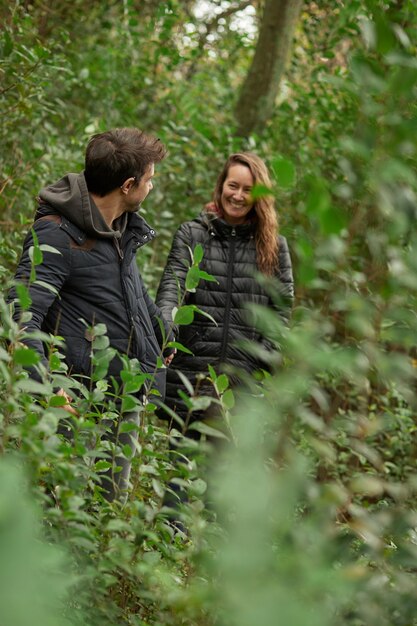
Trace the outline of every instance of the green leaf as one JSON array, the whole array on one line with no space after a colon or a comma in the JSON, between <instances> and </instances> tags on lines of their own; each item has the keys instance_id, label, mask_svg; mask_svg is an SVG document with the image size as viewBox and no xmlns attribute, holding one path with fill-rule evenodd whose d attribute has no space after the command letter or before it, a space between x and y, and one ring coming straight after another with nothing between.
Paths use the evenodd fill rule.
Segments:
<instances>
[{"instance_id":1,"label":"green leaf","mask_svg":"<svg viewBox=\"0 0 417 626\"><path fill-rule=\"evenodd\" d=\"M139 426L133 422L130 422L126 421L121 424L119 428L119 433L126 433L130 432L137 431L139 430Z\"/></svg>"},{"instance_id":2,"label":"green leaf","mask_svg":"<svg viewBox=\"0 0 417 626\"><path fill-rule=\"evenodd\" d=\"M257 184L252 187L251 192L251 196L252 200L257 200L265 197L269 197L273 195L273 193L271 189L266 186L261 184Z\"/></svg>"},{"instance_id":3,"label":"green leaf","mask_svg":"<svg viewBox=\"0 0 417 626\"><path fill-rule=\"evenodd\" d=\"M198 264L202 261L204 253L204 252L203 248L201 244L197 244L194 249L193 254L193 260L194 264Z\"/></svg>"},{"instance_id":4,"label":"green leaf","mask_svg":"<svg viewBox=\"0 0 417 626\"><path fill-rule=\"evenodd\" d=\"M16 291L18 298L20 307L24 310L28 310L32 303L32 300L30 296L29 291L26 286L19 282L16 286Z\"/></svg>"},{"instance_id":5,"label":"green leaf","mask_svg":"<svg viewBox=\"0 0 417 626\"><path fill-rule=\"evenodd\" d=\"M124 391L126 394L135 393L139 391L142 387L147 377L143 374L138 374L140 375L136 375L125 383L124 387Z\"/></svg>"},{"instance_id":6,"label":"green leaf","mask_svg":"<svg viewBox=\"0 0 417 626\"><path fill-rule=\"evenodd\" d=\"M190 395L194 395L194 390L192 385L188 378L179 370L178 369L177 373L186 389Z\"/></svg>"},{"instance_id":7,"label":"green leaf","mask_svg":"<svg viewBox=\"0 0 417 626\"><path fill-rule=\"evenodd\" d=\"M277 181L280 186L284 188L289 188L293 187L296 181L296 172L293 163L289 160L282 157L276 157L272 162L271 166L274 173Z\"/></svg>"},{"instance_id":8,"label":"green leaf","mask_svg":"<svg viewBox=\"0 0 417 626\"><path fill-rule=\"evenodd\" d=\"M131 446L127 444L124 444L122 448L123 455L128 459L129 459L133 456L133 452Z\"/></svg>"},{"instance_id":9,"label":"green leaf","mask_svg":"<svg viewBox=\"0 0 417 626\"><path fill-rule=\"evenodd\" d=\"M174 348L181 351L191 355L193 355L193 353L187 348L182 344L180 342L172 341L173 342L169 342L167 347Z\"/></svg>"},{"instance_id":10,"label":"green leaf","mask_svg":"<svg viewBox=\"0 0 417 626\"><path fill-rule=\"evenodd\" d=\"M319 216L319 220L321 228L323 233L328 234L336 234L340 233L347 224L347 220L345 215L341 212L340 208L330 206L329 209L323 212Z\"/></svg>"},{"instance_id":11,"label":"green leaf","mask_svg":"<svg viewBox=\"0 0 417 626\"><path fill-rule=\"evenodd\" d=\"M307 260L308 258L310 265L312 259L314 255L314 248L312 243L310 239L306 237L299 237L296 242L295 246L297 250L297 254L300 259Z\"/></svg>"},{"instance_id":12,"label":"green leaf","mask_svg":"<svg viewBox=\"0 0 417 626\"><path fill-rule=\"evenodd\" d=\"M40 360L40 356L34 349L26 348L16 348L13 354L13 358L16 363L25 366L32 366L37 364Z\"/></svg>"},{"instance_id":13,"label":"green leaf","mask_svg":"<svg viewBox=\"0 0 417 626\"><path fill-rule=\"evenodd\" d=\"M377 477L369 475L362 475L358 477L353 479L350 484L350 488L356 493L365 494L369 496L380 496L384 491L384 482Z\"/></svg>"},{"instance_id":14,"label":"green leaf","mask_svg":"<svg viewBox=\"0 0 417 626\"><path fill-rule=\"evenodd\" d=\"M163 403L161 403L161 406L164 412L165 413L175 422L179 424L182 429L184 426L184 422L182 418L175 413L172 409Z\"/></svg>"},{"instance_id":15,"label":"green leaf","mask_svg":"<svg viewBox=\"0 0 417 626\"><path fill-rule=\"evenodd\" d=\"M67 404L67 400L64 396L55 395L50 398L49 402L49 406L52 407L61 407Z\"/></svg>"},{"instance_id":16,"label":"green leaf","mask_svg":"<svg viewBox=\"0 0 417 626\"><path fill-rule=\"evenodd\" d=\"M8 31L5 31L4 34L3 53L5 57L9 56L13 50L14 46L14 43Z\"/></svg>"},{"instance_id":17,"label":"green leaf","mask_svg":"<svg viewBox=\"0 0 417 626\"><path fill-rule=\"evenodd\" d=\"M165 492L161 482L154 478L152 480L152 484L154 492L155 492L158 497L163 498Z\"/></svg>"},{"instance_id":18,"label":"green leaf","mask_svg":"<svg viewBox=\"0 0 417 626\"><path fill-rule=\"evenodd\" d=\"M34 280L33 283L42 287L52 292L54 295L59 296L59 293L57 289L53 286L43 281L39 280Z\"/></svg>"},{"instance_id":19,"label":"green leaf","mask_svg":"<svg viewBox=\"0 0 417 626\"><path fill-rule=\"evenodd\" d=\"M297 275L297 279L300 285L307 285L316 279L317 275L317 271L314 265L310 262L303 262L299 265Z\"/></svg>"},{"instance_id":20,"label":"green leaf","mask_svg":"<svg viewBox=\"0 0 417 626\"><path fill-rule=\"evenodd\" d=\"M218 280L212 275L208 273L203 270L199 270L200 279L203 280L209 281L210 282L214 282L218 283Z\"/></svg>"},{"instance_id":21,"label":"green leaf","mask_svg":"<svg viewBox=\"0 0 417 626\"><path fill-rule=\"evenodd\" d=\"M136 409L139 405L139 400L132 396L127 395L129 396L123 396L122 403L122 413L132 411Z\"/></svg>"},{"instance_id":22,"label":"green leaf","mask_svg":"<svg viewBox=\"0 0 417 626\"><path fill-rule=\"evenodd\" d=\"M112 532L131 532L132 529L130 523L127 522L121 519L111 519L107 524L105 528L107 531Z\"/></svg>"},{"instance_id":23,"label":"green leaf","mask_svg":"<svg viewBox=\"0 0 417 626\"><path fill-rule=\"evenodd\" d=\"M190 267L187 273L185 283L185 289L190 292L194 292L199 283L200 279L200 272L199 268L193 265L194 266Z\"/></svg>"},{"instance_id":24,"label":"green leaf","mask_svg":"<svg viewBox=\"0 0 417 626\"><path fill-rule=\"evenodd\" d=\"M100 460L96 462L94 467L95 469L95 471L106 471L112 468L112 463L108 461L104 460Z\"/></svg>"},{"instance_id":25,"label":"green leaf","mask_svg":"<svg viewBox=\"0 0 417 626\"><path fill-rule=\"evenodd\" d=\"M225 408L229 410L233 408L235 404L235 400L234 395L232 389L227 389L222 396L222 402L225 407Z\"/></svg>"},{"instance_id":26,"label":"green leaf","mask_svg":"<svg viewBox=\"0 0 417 626\"><path fill-rule=\"evenodd\" d=\"M61 365L61 360L58 355L59 354L53 353L52 353L49 358L49 366L52 371L55 370L60 369Z\"/></svg>"},{"instance_id":27,"label":"green leaf","mask_svg":"<svg viewBox=\"0 0 417 626\"><path fill-rule=\"evenodd\" d=\"M317 215L326 211L327 211L330 205L330 194L323 180L321 179L312 179L311 184L310 191L309 191L305 208L307 214L312 215Z\"/></svg>"},{"instance_id":28,"label":"green leaf","mask_svg":"<svg viewBox=\"0 0 417 626\"><path fill-rule=\"evenodd\" d=\"M96 384L96 389L99 393L107 391L109 387L109 384L107 380L98 380Z\"/></svg>"},{"instance_id":29,"label":"green leaf","mask_svg":"<svg viewBox=\"0 0 417 626\"><path fill-rule=\"evenodd\" d=\"M379 10L374 21L376 28L376 43L377 51L382 55L386 54L394 47L396 42L393 30L391 25L384 15Z\"/></svg>"},{"instance_id":30,"label":"green leaf","mask_svg":"<svg viewBox=\"0 0 417 626\"><path fill-rule=\"evenodd\" d=\"M62 255L62 253L57 249L47 244L41 244L39 247L39 249L43 252L50 252L50 253Z\"/></svg>"},{"instance_id":31,"label":"green leaf","mask_svg":"<svg viewBox=\"0 0 417 626\"><path fill-rule=\"evenodd\" d=\"M12 358L10 354L4 348L0 346L0 361L4 361L9 362Z\"/></svg>"},{"instance_id":32,"label":"green leaf","mask_svg":"<svg viewBox=\"0 0 417 626\"><path fill-rule=\"evenodd\" d=\"M29 257L33 265L36 266L41 264L43 260L43 254L41 250L38 246L30 246L29 251Z\"/></svg>"},{"instance_id":33,"label":"green leaf","mask_svg":"<svg viewBox=\"0 0 417 626\"><path fill-rule=\"evenodd\" d=\"M228 377L224 374L221 374L216 380L216 386L217 390L220 394L224 392L227 388L229 385Z\"/></svg>"},{"instance_id":34,"label":"green leaf","mask_svg":"<svg viewBox=\"0 0 417 626\"><path fill-rule=\"evenodd\" d=\"M224 432L210 426L204 422L197 421L192 423L189 427L190 430L194 430L203 434L205 434L211 437L219 438L224 439L228 439Z\"/></svg>"},{"instance_id":35,"label":"green leaf","mask_svg":"<svg viewBox=\"0 0 417 626\"><path fill-rule=\"evenodd\" d=\"M97 335L103 335L107 333L107 328L105 324L104 323L100 323L95 325L94 326L94 334Z\"/></svg>"},{"instance_id":36,"label":"green leaf","mask_svg":"<svg viewBox=\"0 0 417 626\"><path fill-rule=\"evenodd\" d=\"M29 257L31 261L33 266L38 265L42 262L43 257L42 252L40 249L38 237L36 231L32 227L31 232L33 241L33 245L29 249Z\"/></svg>"},{"instance_id":37,"label":"green leaf","mask_svg":"<svg viewBox=\"0 0 417 626\"><path fill-rule=\"evenodd\" d=\"M194 311L195 307L192 305L185 305L177 309L174 320L174 323L178 325L186 325L191 324L194 319Z\"/></svg>"},{"instance_id":38,"label":"green leaf","mask_svg":"<svg viewBox=\"0 0 417 626\"><path fill-rule=\"evenodd\" d=\"M217 326L218 326L217 322L215 320L211 315L204 311L198 308L197 306L193 305L188 305L194 308L192 309L196 312L197 312L207 318L211 321Z\"/></svg>"},{"instance_id":39,"label":"green leaf","mask_svg":"<svg viewBox=\"0 0 417 626\"><path fill-rule=\"evenodd\" d=\"M203 479L199 478L197 478L191 482L190 488L190 492L194 495L197 496L201 496L206 492L207 488L207 484Z\"/></svg>"},{"instance_id":40,"label":"green leaf","mask_svg":"<svg viewBox=\"0 0 417 626\"><path fill-rule=\"evenodd\" d=\"M109 338L105 335L100 335L95 337L92 344L94 349L97 350L103 350L107 348L110 344Z\"/></svg>"},{"instance_id":41,"label":"green leaf","mask_svg":"<svg viewBox=\"0 0 417 626\"><path fill-rule=\"evenodd\" d=\"M2 459L0 465L0 494L2 522L0 535L1 573L2 582L0 595L1 605L1 623L6 626L40 625L47 626L62 626L69 621L63 615L62 607L66 597L70 594L77 577L70 572L71 558L63 544L58 546L44 536L42 514L35 505L24 463L16 461L16 458ZM19 588L24 591L24 595L16 592Z\"/></svg>"},{"instance_id":42,"label":"green leaf","mask_svg":"<svg viewBox=\"0 0 417 626\"><path fill-rule=\"evenodd\" d=\"M200 396L198 397L194 397L190 399L191 401L191 407L192 411L204 411L210 407L214 399L210 396Z\"/></svg>"},{"instance_id":43,"label":"green leaf","mask_svg":"<svg viewBox=\"0 0 417 626\"><path fill-rule=\"evenodd\" d=\"M50 392L50 388L43 384L31 379L23 379L16 382L16 388L24 392L30 393L41 394L45 393Z\"/></svg>"}]
</instances>

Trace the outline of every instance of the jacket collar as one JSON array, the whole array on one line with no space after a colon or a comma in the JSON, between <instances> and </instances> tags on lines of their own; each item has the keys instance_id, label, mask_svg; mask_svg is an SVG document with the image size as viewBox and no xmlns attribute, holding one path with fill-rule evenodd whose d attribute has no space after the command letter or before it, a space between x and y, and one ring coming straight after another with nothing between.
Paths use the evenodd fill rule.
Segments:
<instances>
[{"instance_id":1,"label":"jacket collar","mask_svg":"<svg viewBox=\"0 0 417 626\"><path fill-rule=\"evenodd\" d=\"M146 235L151 241L156 235L155 231L146 221L143 217L136 213L132 213L128 215L127 226L127 230L133 233L137 237L142 237Z\"/></svg>"},{"instance_id":2,"label":"jacket collar","mask_svg":"<svg viewBox=\"0 0 417 626\"><path fill-rule=\"evenodd\" d=\"M235 236L242 239L250 238L254 235L256 228L256 222L252 221L233 226L215 214L203 211L201 215L202 222L204 222L211 234L220 236L221 237L228 237L232 236L232 230Z\"/></svg>"},{"instance_id":3,"label":"jacket collar","mask_svg":"<svg viewBox=\"0 0 417 626\"><path fill-rule=\"evenodd\" d=\"M147 223L143 217L136 213L128 214L126 231L122 240L123 245L127 245L127 242L133 240L135 248L140 247L148 243L154 239L156 235L155 230Z\"/></svg>"},{"instance_id":4,"label":"jacket collar","mask_svg":"<svg viewBox=\"0 0 417 626\"><path fill-rule=\"evenodd\" d=\"M122 238L126 241L131 239L135 239L139 245L143 245L151 241L156 235L155 231L139 214L134 213L126 215L126 223ZM37 210L35 218L36 219L50 215L58 215L61 220L61 227L81 246L90 236L83 230L69 219L61 215L51 207L42 204Z\"/></svg>"}]
</instances>

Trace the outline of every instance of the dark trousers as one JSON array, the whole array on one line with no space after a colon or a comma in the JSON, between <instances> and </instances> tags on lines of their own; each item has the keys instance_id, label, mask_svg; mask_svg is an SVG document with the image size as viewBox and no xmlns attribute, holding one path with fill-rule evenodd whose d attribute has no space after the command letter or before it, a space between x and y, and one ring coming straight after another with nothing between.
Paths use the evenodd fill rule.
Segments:
<instances>
[{"instance_id":1,"label":"dark trousers","mask_svg":"<svg viewBox=\"0 0 417 626\"><path fill-rule=\"evenodd\" d=\"M122 414L116 420L104 419L100 421L104 431L101 436L101 442L109 442L108 451L102 453L95 461L104 460L111 463L111 467L105 471L99 473L99 483L104 499L110 502L117 500L123 503L127 500L129 482L133 458L136 450L135 444L138 438L138 428L133 429L126 432L120 432L123 424L134 424L137 428L140 422L140 409ZM68 441L73 441L75 428L71 417L60 422L58 433L64 436ZM130 449L130 453L125 454L120 452L126 444ZM89 444L90 449L94 449L97 443L97 439Z\"/></svg>"},{"instance_id":2,"label":"dark trousers","mask_svg":"<svg viewBox=\"0 0 417 626\"><path fill-rule=\"evenodd\" d=\"M111 502L116 499L123 503L127 500L129 481L131 472L132 462L136 449L135 443L138 437L138 429L132 430L128 432L120 432L121 425L128 424L133 424L138 427L140 422L140 411L132 411L122 415L116 424L110 420L104 420L104 424L108 426L108 431L104 437L117 448L122 448L126 445L130 447L131 454L113 455L109 453L109 459L113 466L101 475L101 486L103 490L103 496L107 501Z\"/></svg>"}]
</instances>

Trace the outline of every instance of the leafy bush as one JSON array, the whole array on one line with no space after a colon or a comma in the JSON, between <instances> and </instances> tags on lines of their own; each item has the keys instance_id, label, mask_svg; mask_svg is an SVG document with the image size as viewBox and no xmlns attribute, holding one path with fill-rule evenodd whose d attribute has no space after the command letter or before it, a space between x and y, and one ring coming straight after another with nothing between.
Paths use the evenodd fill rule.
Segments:
<instances>
[{"instance_id":1,"label":"leafy bush","mask_svg":"<svg viewBox=\"0 0 417 626\"><path fill-rule=\"evenodd\" d=\"M14 470L4 482L4 510L10 512L2 540L23 544L31 573L55 560L53 581L66 621L75 624L231 625L236 624L331 624L335 626L409 626L416 623L415 409L416 265L416 122L415 9L413 3L357 1L327 11L314 2L307 5L291 70L291 84L264 136L251 138L246 146L265 155L275 172L277 199L296 268L297 302L291 330L283 329L269 311L257 311L259 322L279 349L270 356L275 371L262 382L249 380L234 409L227 378L210 369L231 442L212 444L213 432L200 425L201 442L184 441L179 421L171 436L180 441L177 455L171 453L166 425L157 421L151 401L141 415L131 490L126 504L106 503L100 492L100 476L109 469L107 456L131 455L133 450L103 441L103 416L113 419L118 410L105 379L109 351L103 328L93 329L96 376L84 386L66 376L59 354L59 342L51 346L53 378L36 385L22 370L36 362L36 356L21 346L22 332L1 302L0 453L26 469L32 500L42 509L44 541L65 547L66 561L15 524L19 506ZM160 181L145 211L162 236L140 261L149 283L155 286L174 227L208 200L218 171L227 153L242 146L233 136L232 110L240 73L247 65L250 43L229 32L225 41L232 46L232 68L220 37L218 59L199 57L191 81L183 80L197 52L198 31L186 12L191 3L144 3L143 19L138 20L134 3L91 5L89 16L79 1L69 13L61 2L46 17L41 6L18 3L8 10L1 35L3 84L0 97L7 122L2 131L4 179L1 184L3 257L0 278L4 286L18 257L18 243L39 186L71 168L81 168L80 153L88 135L109 126L134 124L158 131L170 150L169 159L160 166ZM189 534L175 532L163 499L169 484L184 486L191 496L177 512ZM72 440L58 434L68 416L53 393L56 384L80 395L79 416L71 418ZM138 382L135 362L125 360L120 400L130 407ZM57 613L40 600L38 621L44 623ZM190 414L207 401L191 388ZM34 594L47 600L41 573ZM19 587L20 557L9 583ZM58 576L63 569L71 573L68 587ZM1 605L14 612L11 593ZM181 36L191 23L189 48ZM29 621L23 606L22 623Z\"/></svg>"}]
</instances>

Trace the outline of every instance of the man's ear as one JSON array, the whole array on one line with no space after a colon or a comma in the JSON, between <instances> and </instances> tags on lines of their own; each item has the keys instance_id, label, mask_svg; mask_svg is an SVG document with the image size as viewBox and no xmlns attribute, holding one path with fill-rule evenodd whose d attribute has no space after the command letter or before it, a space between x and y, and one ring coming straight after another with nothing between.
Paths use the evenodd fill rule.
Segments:
<instances>
[{"instance_id":1,"label":"man's ear","mask_svg":"<svg viewBox=\"0 0 417 626\"><path fill-rule=\"evenodd\" d=\"M131 177L127 179L126 179L122 185L121 184L120 188L122 191L122 193L126 194L131 190L135 183L135 177Z\"/></svg>"}]
</instances>

